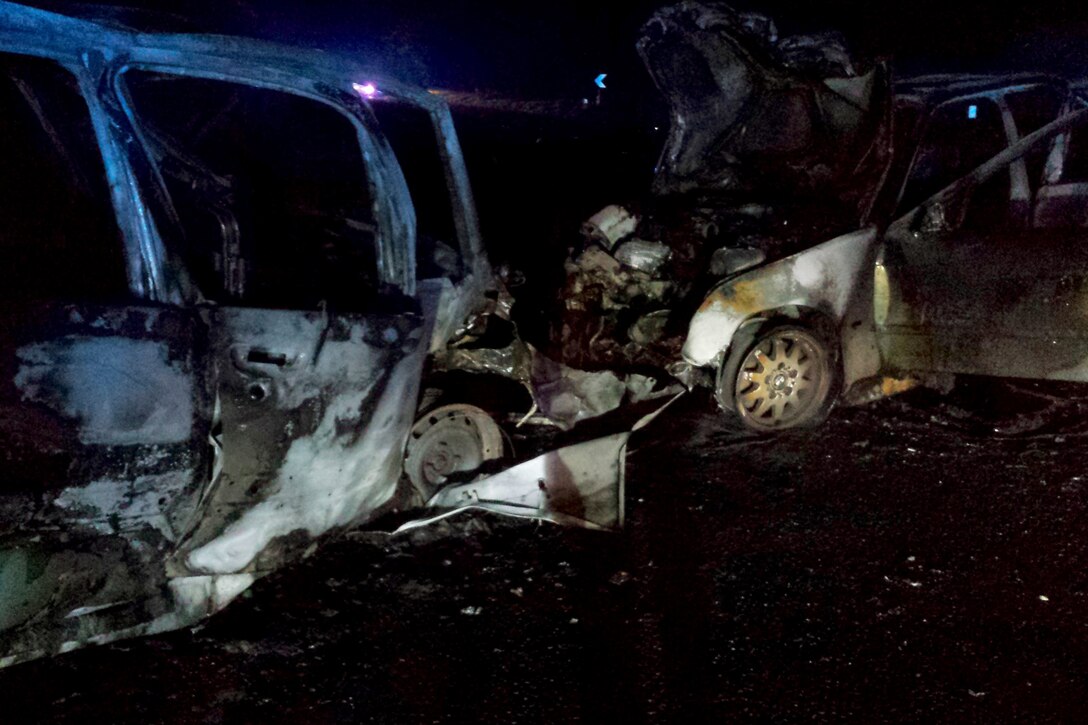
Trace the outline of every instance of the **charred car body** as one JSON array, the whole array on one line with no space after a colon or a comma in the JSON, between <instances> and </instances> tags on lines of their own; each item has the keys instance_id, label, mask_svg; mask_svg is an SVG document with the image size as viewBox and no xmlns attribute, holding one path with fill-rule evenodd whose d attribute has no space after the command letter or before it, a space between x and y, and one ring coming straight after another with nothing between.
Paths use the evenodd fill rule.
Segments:
<instances>
[{"instance_id":1,"label":"charred car body","mask_svg":"<svg viewBox=\"0 0 1088 725\"><path fill-rule=\"evenodd\" d=\"M587 236L598 241L568 263L567 315L555 337L566 358L592 349L597 357L583 364L663 364L681 354L684 361L673 368L680 378L712 386L720 405L757 430L774 430L819 422L835 400L864 401L955 372L1085 381L1082 279L1086 196L1078 144L1086 105L1078 88L1063 79L1037 75L925 77L891 82L882 63L858 68L835 36L779 39L768 19L693 1L663 10L650 21L638 46L649 70L671 103L673 128L656 173L655 198L637 221L623 208L606 209L587 224ZM588 348L586 336L601 335L605 341Z\"/></svg>"},{"instance_id":2,"label":"charred car body","mask_svg":"<svg viewBox=\"0 0 1088 725\"><path fill-rule=\"evenodd\" d=\"M438 96L385 79L343 58L247 40L214 36L149 34L0 2L0 90L5 96L0 247L5 278L0 309L0 450L0 666L95 643L182 627L223 607L263 573L312 551L317 538L433 498L421 522L457 509L482 508L523 516L609 528L622 518L622 457L627 431L572 450L556 450L475 485L415 491L402 475L408 438L417 443L407 462L440 482L483 461L442 458L443 451L460 442L479 459L494 455L494 432L483 414L469 405L430 411L413 427L422 375L431 358L455 340L472 339L480 318L501 317L505 300L482 251L466 171L448 109Z\"/></svg>"}]
</instances>

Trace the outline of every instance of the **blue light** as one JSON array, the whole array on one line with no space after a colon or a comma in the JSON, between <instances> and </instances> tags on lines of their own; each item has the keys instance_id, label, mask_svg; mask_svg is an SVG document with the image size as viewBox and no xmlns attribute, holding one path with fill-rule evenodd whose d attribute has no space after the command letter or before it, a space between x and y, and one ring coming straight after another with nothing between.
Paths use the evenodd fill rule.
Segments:
<instances>
[{"instance_id":1,"label":"blue light","mask_svg":"<svg viewBox=\"0 0 1088 725\"><path fill-rule=\"evenodd\" d=\"M607 76L607 73L601 73L596 77L594 82L598 88L602 89L606 88L604 81Z\"/></svg>"},{"instance_id":2,"label":"blue light","mask_svg":"<svg viewBox=\"0 0 1088 725\"><path fill-rule=\"evenodd\" d=\"M976 119L978 115L978 106L974 104L970 104L968 108L968 112L967 114L969 119Z\"/></svg>"}]
</instances>

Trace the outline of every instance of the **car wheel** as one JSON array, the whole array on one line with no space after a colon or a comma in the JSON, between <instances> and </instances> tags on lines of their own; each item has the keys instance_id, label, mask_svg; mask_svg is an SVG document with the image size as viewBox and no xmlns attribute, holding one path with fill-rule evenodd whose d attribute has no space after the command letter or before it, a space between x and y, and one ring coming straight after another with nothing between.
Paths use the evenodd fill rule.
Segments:
<instances>
[{"instance_id":1,"label":"car wheel","mask_svg":"<svg viewBox=\"0 0 1088 725\"><path fill-rule=\"evenodd\" d=\"M503 434L495 422L483 409L467 404L453 404L439 407L425 414L414 424L408 440L404 467L410 481L426 502L455 474L467 474L480 468L485 462L502 458L504 451Z\"/></svg>"},{"instance_id":2,"label":"car wheel","mask_svg":"<svg viewBox=\"0 0 1088 725\"><path fill-rule=\"evenodd\" d=\"M796 326L776 326L760 331L751 343L732 352L719 373L717 396L722 408L735 412L747 428L760 432L770 432L815 425L823 421L829 412L835 387L837 366L833 351L824 340L810 329Z\"/></svg>"}]
</instances>

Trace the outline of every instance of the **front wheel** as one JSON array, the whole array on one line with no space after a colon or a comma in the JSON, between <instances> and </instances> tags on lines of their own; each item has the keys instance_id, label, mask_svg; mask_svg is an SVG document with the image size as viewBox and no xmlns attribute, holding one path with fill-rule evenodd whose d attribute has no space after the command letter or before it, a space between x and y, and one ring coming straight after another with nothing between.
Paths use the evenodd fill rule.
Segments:
<instances>
[{"instance_id":1,"label":"front wheel","mask_svg":"<svg viewBox=\"0 0 1088 725\"><path fill-rule=\"evenodd\" d=\"M759 432L770 432L815 425L823 421L829 412L837 369L831 347L811 330L796 326L777 326L759 332L751 344L731 352L718 377L717 398L723 408L737 413L745 426Z\"/></svg>"}]
</instances>

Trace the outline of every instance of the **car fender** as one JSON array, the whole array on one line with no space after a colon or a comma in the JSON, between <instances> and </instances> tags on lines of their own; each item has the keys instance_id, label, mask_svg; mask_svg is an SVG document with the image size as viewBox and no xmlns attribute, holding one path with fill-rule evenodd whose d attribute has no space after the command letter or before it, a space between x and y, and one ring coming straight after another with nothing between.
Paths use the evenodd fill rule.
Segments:
<instances>
[{"instance_id":1,"label":"car fender","mask_svg":"<svg viewBox=\"0 0 1088 725\"><path fill-rule=\"evenodd\" d=\"M747 322L784 308L808 308L823 312L839 326L856 303L864 303L866 295L865 272L869 265L878 235L875 226L869 226L837 237L798 253L724 280L711 290L692 318L682 352L684 360L696 367L715 367L719 365L738 330ZM871 304L857 309L871 309Z\"/></svg>"}]
</instances>

